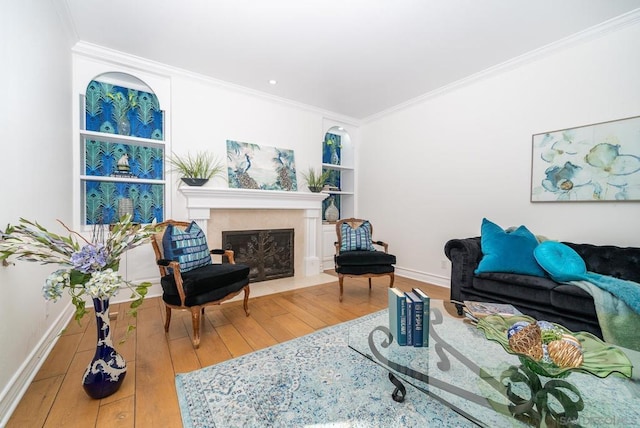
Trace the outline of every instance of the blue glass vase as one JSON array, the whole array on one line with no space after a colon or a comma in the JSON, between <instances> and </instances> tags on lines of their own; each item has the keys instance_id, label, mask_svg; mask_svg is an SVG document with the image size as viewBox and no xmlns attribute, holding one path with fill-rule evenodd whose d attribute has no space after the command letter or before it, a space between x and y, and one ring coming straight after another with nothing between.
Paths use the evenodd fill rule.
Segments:
<instances>
[{"instance_id":1,"label":"blue glass vase","mask_svg":"<svg viewBox=\"0 0 640 428\"><path fill-rule=\"evenodd\" d=\"M83 378L83 386L86 393L91 397L97 399L103 398L113 394L119 389L126 375L126 363L123 357L114 349L111 337L109 315L109 299L93 299L96 318L97 330L97 345L95 355L85 371Z\"/></svg>"}]
</instances>

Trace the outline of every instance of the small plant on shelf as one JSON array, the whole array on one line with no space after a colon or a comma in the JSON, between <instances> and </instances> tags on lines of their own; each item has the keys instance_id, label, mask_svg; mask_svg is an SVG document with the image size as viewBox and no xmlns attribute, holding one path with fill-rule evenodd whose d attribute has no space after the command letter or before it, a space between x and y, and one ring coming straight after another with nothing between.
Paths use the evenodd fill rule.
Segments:
<instances>
[{"instance_id":1,"label":"small plant on shelf","mask_svg":"<svg viewBox=\"0 0 640 428\"><path fill-rule=\"evenodd\" d=\"M175 171L181 174L182 181L189 185L196 186L200 186L204 184L210 179L216 176L224 176L225 167L219 159L209 152L198 152L194 154L189 153L183 156L178 155L174 153L168 159L168 161Z\"/></svg>"},{"instance_id":2,"label":"small plant on shelf","mask_svg":"<svg viewBox=\"0 0 640 428\"><path fill-rule=\"evenodd\" d=\"M309 168L307 173L302 173L302 175L305 180L310 191L315 193L319 193L323 188L330 175L331 171L329 170L323 170L319 174L314 168Z\"/></svg>"}]
</instances>

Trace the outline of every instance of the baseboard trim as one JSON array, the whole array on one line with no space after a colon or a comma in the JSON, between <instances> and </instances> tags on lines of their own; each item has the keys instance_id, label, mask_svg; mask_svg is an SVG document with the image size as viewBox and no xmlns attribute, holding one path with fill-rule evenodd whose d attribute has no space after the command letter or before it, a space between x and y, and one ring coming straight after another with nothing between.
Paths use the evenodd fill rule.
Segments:
<instances>
[{"instance_id":1,"label":"baseboard trim","mask_svg":"<svg viewBox=\"0 0 640 428\"><path fill-rule=\"evenodd\" d=\"M16 372L0 395L0 427L6 426L11 415L26 392L38 371L59 339L60 334L72 318L75 311L70 301L32 351L27 358Z\"/></svg>"},{"instance_id":2,"label":"baseboard trim","mask_svg":"<svg viewBox=\"0 0 640 428\"><path fill-rule=\"evenodd\" d=\"M446 288L450 288L450 278L425 272L420 271L396 266L396 275L399 276L435 285Z\"/></svg>"},{"instance_id":3,"label":"baseboard trim","mask_svg":"<svg viewBox=\"0 0 640 428\"><path fill-rule=\"evenodd\" d=\"M11 415L14 411L41 367L57 342L60 334L67 326L73 316L75 309L70 302L61 313L14 375L0 395L0 427L6 426ZM148 298L162 296L162 289L157 279L148 281L154 284L150 288L147 295ZM112 299L113 304L132 300L127 293L123 293L119 294L123 297L118 300L117 296ZM92 307L90 299L87 303L87 308Z\"/></svg>"}]
</instances>

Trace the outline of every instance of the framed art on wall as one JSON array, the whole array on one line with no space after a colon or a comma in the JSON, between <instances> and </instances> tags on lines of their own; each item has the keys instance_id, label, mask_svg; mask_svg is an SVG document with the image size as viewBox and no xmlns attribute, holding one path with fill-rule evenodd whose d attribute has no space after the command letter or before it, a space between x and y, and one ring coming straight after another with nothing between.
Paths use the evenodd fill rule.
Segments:
<instances>
[{"instance_id":1,"label":"framed art on wall","mask_svg":"<svg viewBox=\"0 0 640 428\"><path fill-rule=\"evenodd\" d=\"M537 134L532 135L531 202L576 201L640 201L640 116Z\"/></svg>"},{"instance_id":2,"label":"framed art on wall","mask_svg":"<svg viewBox=\"0 0 640 428\"><path fill-rule=\"evenodd\" d=\"M229 188L236 188L270 190L297 191L297 185L294 154L293 150L227 140L227 165L229 184Z\"/></svg>"}]
</instances>

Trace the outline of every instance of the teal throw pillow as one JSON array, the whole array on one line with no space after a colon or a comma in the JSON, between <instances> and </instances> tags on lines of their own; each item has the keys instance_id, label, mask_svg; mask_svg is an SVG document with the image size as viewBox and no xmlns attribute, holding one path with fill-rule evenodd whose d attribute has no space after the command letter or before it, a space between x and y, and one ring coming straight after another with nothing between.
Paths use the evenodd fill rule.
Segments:
<instances>
[{"instance_id":1,"label":"teal throw pillow","mask_svg":"<svg viewBox=\"0 0 640 428\"><path fill-rule=\"evenodd\" d=\"M211 264L211 257L206 240L205 234L194 221L184 230L171 224L167 227L163 236L164 259L174 260L179 262L181 272L187 272L194 269Z\"/></svg>"},{"instance_id":2,"label":"teal throw pillow","mask_svg":"<svg viewBox=\"0 0 640 428\"><path fill-rule=\"evenodd\" d=\"M554 241L545 241L538 245L534 251L534 256L540 266L557 282L564 282L585 279L587 272L586 264L579 254L566 244Z\"/></svg>"},{"instance_id":3,"label":"teal throw pillow","mask_svg":"<svg viewBox=\"0 0 640 428\"><path fill-rule=\"evenodd\" d=\"M342 223L341 228L341 244L340 251L351 251L360 250L375 251L372 242L371 224L365 220L360 226L354 229L348 223Z\"/></svg>"},{"instance_id":4,"label":"teal throw pillow","mask_svg":"<svg viewBox=\"0 0 640 428\"><path fill-rule=\"evenodd\" d=\"M499 226L484 218L481 229L481 247L483 256L475 272L475 274L493 272L503 272L544 277L545 273L534 258L534 250L538 245L537 239L524 225L508 233Z\"/></svg>"}]
</instances>

